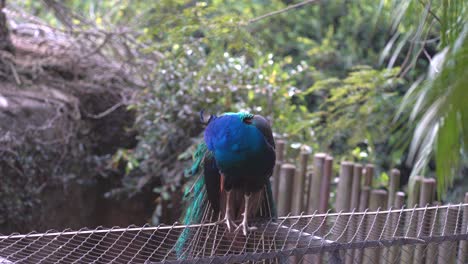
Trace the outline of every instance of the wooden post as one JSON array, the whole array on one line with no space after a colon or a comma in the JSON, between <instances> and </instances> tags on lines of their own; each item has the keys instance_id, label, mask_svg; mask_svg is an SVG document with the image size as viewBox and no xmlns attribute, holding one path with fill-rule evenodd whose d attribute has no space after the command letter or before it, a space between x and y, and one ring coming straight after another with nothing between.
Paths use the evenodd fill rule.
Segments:
<instances>
[{"instance_id":1,"label":"wooden post","mask_svg":"<svg viewBox=\"0 0 468 264\"><path fill-rule=\"evenodd\" d=\"M284 157L285 141L283 140L278 140L275 142L276 148L276 161L272 176L273 180L273 196L275 201L278 201L279 197L279 193L280 175L281 166L283 162Z\"/></svg>"},{"instance_id":2,"label":"wooden post","mask_svg":"<svg viewBox=\"0 0 468 264\"><path fill-rule=\"evenodd\" d=\"M314 172L313 172L309 187L309 194L307 212L310 214L314 213L316 210L320 213L325 213L328 208L328 204L330 193L330 183L332 176L332 172L333 158L323 153L317 153L314 157ZM314 263L318 264L322 263L322 254L315 254L304 257L304 263ZM315 217L311 224L313 226L317 226L322 223L323 217ZM322 235L329 224L324 223L318 231L318 235Z\"/></svg>"},{"instance_id":3,"label":"wooden post","mask_svg":"<svg viewBox=\"0 0 468 264\"><path fill-rule=\"evenodd\" d=\"M386 218L386 214L381 214L377 215L369 215L366 224L367 237L371 240L378 240L383 230L383 226ZM369 208L370 211L377 211L377 209L385 209L388 196L387 191L383 190L372 190L370 195ZM380 262L380 253L381 249L378 247L374 248L364 248L364 255L363 264L372 264Z\"/></svg>"},{"instance_id":4,"label":"wooden post","mask_svg":"<svg viewBox=\"0 0 468 264\"><path fill-rule=\"evenodd\" d=\"M416 229L418 218L418 214L415 212L407 212L406 215L405 224L405 228L408 232L404 236L412 237L416 237ZM416 176L414 179L414 187L411 194L409 194L408 201L408 208L412 208L416 205L418 201L414 198L410 199L412 197L418 197L419 199L420 193L420 188L422 180L422 176ZM413 245L404 245L402 250L401 263L413 263L413 258L415 246Z\"/></svg>"},{"instance_id":5,"label":"wooden post","mask_svg":"<svg viewBox=\"0 0 468 264\"><path fill-rule=\"evenodd\" d=\"M359 208L360 191L361 187L362 175L363 166L359 164L355 164L354 166L352 183L352 187L350 206L350 210L356 209L356 212Z\"/></svg>"},{"instance_id":6,"label":"wooden post","mask_svg":"<svg viewBox=\"0 0 468 264\"><path fill-rule=\"evenodd\" d=\"M359 205L359 211L361 212L365 211L368 207L369 198L371 189L370 190L370 186L363 186L363 188L361 189ZM359 220L360 222L363 216L364 219L362 221L361 227L359 231L357 239L360 241L364 240L366 233L365 227L367 218L363 215ZM355 249L354 252L354 262L352 263L362 263L363 257L363 253L364 253L363 249Z\"/></svg>"},{"instance_id":7,"label":"wooden post","mask_svg":"<svg viewBox=\"0 0 468 264\"><path fill-rule=\"evenodd\" d=\"M359 207L359 211L361 212L365 211L368 207L370 194L371 189L370 186L365 186L361 189Z\"/></svg>"},{"instance_id":8,"label":"wooden post","mask_svg":"<svg viewBox=\"0 0 468 264\"><path fill-rule=\"evenodd\" d=\"M323 177L321 183L320 192L319 213L326 213L328 209L329 204L330 190L330 184L333 177L333 157L329 156L328 155L325 159L324 170Z\"/></svg>"},{"instance_id":9,"label":"wooden post","mask_svg":"<svg viewBox=\"0 0 468 264\"><path fill-rule=\"evenodd\" d=\"M418 204L420 195L421 184L424 177L420 176L415 176L413 181L414 181L412 190L408 190L408 206L411 207L412 207ZM410 181L411 183L411 178ZM411 187L410 185L409 188Z\"/></svg>"},{"instance_id":10,"label":"wooden post","mask_svg":"<svg viewBox=\"0 0 468 264\"><path fill-rule=\"evenodd\" d=\"M294 178L294 187L293 198L291 207L292 214L298 215L305 210L304 203L307 199L307 195L305 183L307 171L308 160L310 156L309 152L305 151L301 151L299 155L299 167L296 171L296 174ZM299 263L300 258L296 256L289 257L289 263ZM291 247L294 247L294 244L290 244Z\"/></svg>"},{"instance_id":11,"label":"wooden post","mask_svg":"<svg viewBox=\"0 0 468 264\"><path fill-rule=\"evenodd\" d=\"M441 233L439 233L439 229L440 227L439 223L441 212L440 208L435 211L432 211L430 215L430 219L427 219L431 222L429 236L436 236ZM425 263L429 264L436 263L437 263L438 253L438 243L430 243L427 245L426 252L426 258ZM433 202L431 206L440 206L441 204L437 201L433 201ZM433 200L435 196L433 196ZM434 188L435 190L435 185Z\"/></svg>"},{"instance_id":12,"label":"wooden post","mask_svg":"<svg viewBox=\"0 0 468 264\"><path fill-rule=\"evenodd\" d=\"M307 213L311 214L315 212L315 211L319 209L320 193L321 182L323 174L323 168L326 155L327 154L321 153L317 153L314 157L314 170L311 181L310 182L308 200L308 208Z\"/></svg>"},{"instance_id":13,"label":"wooden post","mask_svg":"<svg viewBox=\"0 0 468 264\"><path fill-rule=\"evenodd\" d=\"M350 207L351 189L352 184L353 168L353 163L344 161L341 164L341 170L340 172L336 195L336 201L335 208L337 213L341 211L345 212L349 211Z\"/></svg>"},{"instance_id":14,"label":"wooden post","mask_svg":"<svg viewBox=\"0 0 468 264\"><path fill-rule=\"evenodd\" d=\"M273 186L272 190L273 194L273 199L274 197L275 202L278 202L279 196L279 188L280 176L281 166L281 162L277 161L276 161L273 172L271 179L272 178Z\"/></svg>"},{"instance_id":15,"label":"wooden post","mask_svg":"<svg viewBox=\"0 0 468 264\"><path fill-rule=\"evenodd\" d=\"M468 241L466 240L462 240L459 245L458 252L457 264L463 264L468 262ZM465 206L463 211L463 215L461 233L464 234L468 233L468 206ZM468 191L466 194L465 192L464 203L468 205Z\"/></svg>"},{"instance_id":16,"label":"wooden post","mask_svg":"<svg viewBox=\"0 0 468 264\"><path fill-rule=\"evenodd\" d=\"M391 209L394 205L395 196L400 184L400 171L396 169L392 169L390 173L389 182L389 189L387 205L387 209ZM382 254L387 259L390 253L390 248L386 247L385 247ZM389 232L391 232L391 226L388 226L386 230L385 229L386 235L389 235Z\"/></svg>"},{"instance_id":17,"label":"wooden post","mask_svg":"<svg viewBox=\"0 0 468 264\"><path fill-rule=\"evenodd\" d=\"M389 192L387 204L389 209L394 205L394 202L395 196L400 184L400 171L396 169L393 169L390 174L389 185Z\"/></svg>"},{"instance_id":18,"label":"wooden post","mask_svg":"<svg viewBox=\"0 0 468 264\"><path fill-rule=\"evenodd\" d=\"M294 180L294 194L292 208L292 213L296 215L300 214L304 209L304 205L303 207L304 202L305 186L305 179L307 171L307 165L310 154L307 152L303 151L300 153L299 162L299 168L296 173L297 173Z\"/></svg>"},{"instance_id":19,"label":"wooden post","mask_svg":"<svg viewBox=\"0 0 468 264\"><path fill-rule=\"evenodd\" d=\"M449 235L453 234L456 229L456 225L458 222L457 218L458 216L459 208L449 207L446 211L444 217L442 217L442 221L441 225L442 231L442 235ZM456 251L456 246L457 242L445 241L440 244L439 246L438 263L455 263Z\"/></svg>"},{"instance_id":20,"label":"wooden post","mask_svg":"<svg viewBox=\"0 0 468 264\"><path fill-rule=\"evenodd\" d=\"M367 164L365 167L364 182L364 186L372 186L372 183L374 175L374 165L370 164Z\"/></svg>"},{"instance_id":21,"label":"wooden post","mask_svg":"<svg viewBox=\"0 0 468 264\"><path fill-rule=\"evenodd\" d=\"M313 173L309 179L308 193L307 198L307 213L312 214L317 211L318 211L320 202L321 191L322 181L324 170L325 160L327 156L325 153L318 153L314 155L313 166ZM315 254L313 255L308 255L304 257L304 261L308 263L308 262L315 263L321 263L321 254ZM319 217L315 217L312 225L317 225L321 223L321 219Z\"/></svg>"},{"instance_id":22,"label":"wooden post","mask_svg":"<svg viewBox=\"0 0 468 264\"><path fill-rule=\"evenodd\" d=\"M435 211L431 210L430 212L427 212L427 220L425 220L425 222L428 227L428 228L425 234L428 236L432 236L434 233L432 232L437 232L439 226L437 223L437 219L435 219L437 216ZM426 263L435 263L437 259L437 254L438 248L436 243L429 243L426 248L425 250L426 254ZM431 181L429 181L425 184L430 184L429 190L430 188L432 191L432 193L430 197L431 205L432 206L438 204L435 200L436 183L435 179Z\"/></svg>"},{"instance_id":23,"label":"wooden post","mask_svg":"<svg viewBox=\"0 0 468 264\"><path fill-rule=\"evenodd\" d=\"M282 162L284 161L285 148L286 142L283 140L278 140L275 142L276 148L275 146L276 154L276 160Z\"/></svg>"},{"instance_id":24,"label":"wooden post","mask_svg":"<svg viewBox=\"0 0 468 264\"><path fill-rule=\"evenodd\" d=\"M291 210L291 206L293 190L293 183L296 167L292 164L283 164L281 167L280 179L279 190L278 197L279 195L278 204L278 215L281 216L287 215Z\"/></svg>"},{"instance_id":25,"label":"wooden post","mask_svg":"<svg viewBox=\"0 0 468 264\"><path fill-rule=\"evenodd\" d=\"M363 170L362 165L358 164L354 165L352 180L350 208L350 211L359 211L359 199L361 186L362 170ZM348 238L353 238L357 230L357 226L359 221L358 217L352 216L350 219L348 233ZM354 249L347 250L346 255L345 264L349 264L353 263L354 255L354 251Z\"/></svg>"},{"instance_id":26,"label":"wooden post","mask_svg":"<svg viewBox=\"0 0 468 264\"><path fill-rule=\"evenodd\" d=\"M393 235L397 236L401 236L402 234L398 232L400 222L399 224L398 220L400 215L399 211L391 214L391 227L389 236L392 237ZM390 247L389 252L389 258L388 256L389 263L396 263L399 258L400 254L400 246L396 245L398 246L394 246ZM402 192L397 192L395 195L394 203L393 207L395 208L393 209L402 209L404 205L405 194ZM403 228L403 226L400 227Z\"/></svg>"},{"instance_id":27,"label":"wooden post","mask_svg":"<svg viewBox=\"0 0 468 264\"><path fill-rule=\"evenodd\" d=\"M419 198L419 206L423 207L432 203L433 193L433 189L435 186L435 179L423 179L421 186L421 190ZM429 215L433 212L425 211L427 212L419 211L418 214L418 221L416 227L417 227L416 232L416 236L419 237L427 236L430 231L431 219L433 218ZM416 245L413 263L418 264L423 263L424 259L424 255L426 246L424 245Z\"/></svg>"},{"instance_id":28,"label":"wooden post","mask_svg":"<svg viewBox=\"0 0 468 264\"><path fill-rule=\"evenodd\" d=\"M353 168L354 164L350 162L344 161L341 164L339 179L336 194L336 199L335 208L336 212L349 212L351 193L351 189L350 187L352 184ZM345 216L339 215L336 220L336 223L332 232L335 240L338 239L337 243L338 242L343 242L347 241L347 231L349 216Z\"/></svg>"},{"instance_id":29,"label":"wooden post","mask_svg":"<svg viewBox=\"0 0 468 264\"><path fill-rule=\"evenodd\" d=\"M364 177L363 188L361 189L359 205L359 211L363 212L368 208L369 202L370 193L371 191L374 174L375 169L374 165L370 164L366 164L364 171ZM364 249L354 250L355 259L355 263L362 263L364 255ZM359 235L359 237L361 240L365 238L365 228L361 228ZM366 222L368 219L363 215L364 219L362 221L362 227L366 227Z\"/></svg>"}]
</instances>

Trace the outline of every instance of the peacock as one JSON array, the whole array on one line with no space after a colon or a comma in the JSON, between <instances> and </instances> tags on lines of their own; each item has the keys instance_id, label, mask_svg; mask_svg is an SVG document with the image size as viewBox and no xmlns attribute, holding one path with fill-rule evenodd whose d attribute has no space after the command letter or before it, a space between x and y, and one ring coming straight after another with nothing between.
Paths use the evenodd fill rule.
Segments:
<instances>
[{"instance_id":1,"label":"peacock","mask_svg":"<svg viewBox=\"0 0 468 264\"><path fill-rule=\"evenodd\" d=\"M270 124L264 117L245 112L227 113L217 116L211 115L206 122L202 112L200 112L201 119L206 125L203 142L198 145L193 157L193 164L188 171L189 175L195 179L193 185L187 189L184 198L188 203L182 221L184 225L209 222L217 222L226 226L228 233L241 233L245 236L257 227L249 225L249 219L254 218L259 219L264 218L271 219L276 217L276 210L273 199L271 186L269 178L272 174L275 163L275 144ZM187 228L182 232L177 241L175 249L179 257L183 257L189 240L194 241L196 229Z\"/></svg>"}]
</instances>

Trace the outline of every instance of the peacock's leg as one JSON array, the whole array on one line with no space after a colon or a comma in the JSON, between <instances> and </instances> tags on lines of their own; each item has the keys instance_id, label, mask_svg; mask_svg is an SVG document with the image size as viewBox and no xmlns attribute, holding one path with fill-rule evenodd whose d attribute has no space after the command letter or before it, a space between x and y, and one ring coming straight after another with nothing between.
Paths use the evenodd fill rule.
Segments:
<instances>
[{"instance_id":1,"label":"peacock's leg","mask_svg":"<svg viewBox=\"0 0 468 264\"><path fill-rule=\"evenodd\" d=\"M232 226L236 227L237 226L234 222L232 218L231 211L231 203L230 201L231 191L226 191L226 206L224 219L219 222L220 223L221 223L225 222L228 230L230 233L232 229Z\"/></svg>"},{"instance_id":2,"label":"peacock's leg","mask_svg":"<svg viewBox=\"0 0 468 264\"><path fill-rule=\"evenodd\" d=\"M239 226L236 229L236 231L242 227L243 232L244 236L247 236L247 232L250 231L256 230L258 228L254 227L249 227L248 224L248 212L250 195L245 194L244 197L245 203L244 208L243 219Z\"/></svg>"}]
</instances>

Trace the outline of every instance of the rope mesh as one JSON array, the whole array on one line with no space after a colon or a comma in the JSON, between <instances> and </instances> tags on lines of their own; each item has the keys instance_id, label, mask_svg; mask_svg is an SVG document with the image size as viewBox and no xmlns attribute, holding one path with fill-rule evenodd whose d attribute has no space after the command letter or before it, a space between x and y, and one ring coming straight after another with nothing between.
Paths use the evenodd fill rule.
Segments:
<instances>
[{"instance_id":1,"label":"rope mesh","mask_svg":"<svg viewBox=\"0 0 468 264\"><path fill-rule=\"evenodd\" d=\"M273 263L316 263L321 260L325 263L455 263L468 263L468 204L452 205L370 212L331 213L281 217L274 221L251 223L258 228L244 237L241 232L228 232L223 224L209 223L185 226L179 225L153 227L148 225L142 227L82 229L77 231L66 230L58 232L52 230L45 233L13 234L0 237L0 263L178 263L239 263L250 262ZM191 235L181 252L175 253L176 242L183 229L191 229Z\"/></svg>"}]
</instances>

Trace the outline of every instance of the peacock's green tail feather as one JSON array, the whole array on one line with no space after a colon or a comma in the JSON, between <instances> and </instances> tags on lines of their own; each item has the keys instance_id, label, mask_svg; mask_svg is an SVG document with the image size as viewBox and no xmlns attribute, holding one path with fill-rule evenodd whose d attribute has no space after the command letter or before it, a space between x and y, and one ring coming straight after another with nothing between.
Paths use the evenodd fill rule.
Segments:
<instances>
[{"instance_id":1,"label":"peacock's green tail feather","mask_svg":"<svg viewBox=\"0 0 468 264\"><path fill-rule=\"evenodd\" d=\"M187 172L194 181L192 187L185 190L184 197L184 201L186 202L190 201L186 209L185 214L182 219L182 223L186 225L198 223L202 220L203 214L207 205L205 198L206 193L204 187L205 184L203 174L203 161L206 155L210 154L205 143L200 143L197 148L193 156L193 164ZM178 257L183 257L184 244L187 242L190 236L190 230L187 228L182 232L177 241L175 247Z\"/></svg>"}]
</instances>

